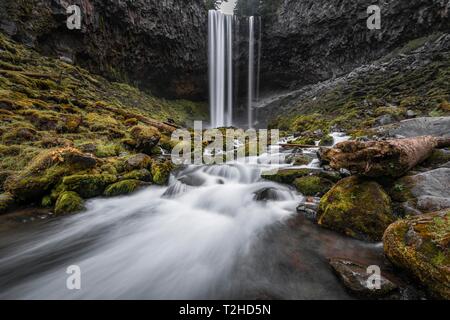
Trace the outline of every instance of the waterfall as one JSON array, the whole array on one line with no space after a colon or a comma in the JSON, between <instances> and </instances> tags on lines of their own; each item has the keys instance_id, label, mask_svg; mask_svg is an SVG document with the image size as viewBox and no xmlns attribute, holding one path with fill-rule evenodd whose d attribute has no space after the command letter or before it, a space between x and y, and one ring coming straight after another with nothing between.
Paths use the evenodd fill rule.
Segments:
<instances>
[{"instance_id":1,"label":"waterfall","mask_svg":"<svg viewBox=\"0 0 450 320\"><path fill-rule=\"evenodd\" d=\"M210 105L211 127L216 127L231 126L233 119L233 21L233 16L223 14L222 12L210 9L208 19L208 39L209 73L210 99Z\"/></svg>"},{"instance_id":2,"label":"waterfall","mask_svg":"<svg viewBox=\"0 0 450 320\"><path fill-rule=\"evenodd\" d=\"M254 80L254 18L253 16L249 18L249 44L248 67L248 127L253 129L253 114Z\"/></svg>"},{"instance_id":3,"label":"waterfall","mask_svg":"<svg viewBox=\"0 0 450 320\"><path fill-rule=\"evenodd\" d=\"M261 19L253 17L237 18L233 16L224 14L220 11L210 9L208 17L208 41L209 87L210 123L212 128L233 126L234 115L234 99L237 94L239 80L234 81L234 67L245 69L248 62L247 97L246 103L243 96L242 106L247 106L247 114L242 115L243 120L239 123L245 123L245 117L247 121L248 128L253 128L255 124L254 104L259 100L259 88L261 49ZM234 56L239 56L234 53L234 48L236 44L239 48L239 39L234 39L239 37L239 31L243 33L243 30L239 30L239 20L244 18L248 27L248 60L234 62ZM236 74L236 79L239 79L239 73L237 69ZM238 33L235 36L235 28Z\"/></svg>"}]
</instances>

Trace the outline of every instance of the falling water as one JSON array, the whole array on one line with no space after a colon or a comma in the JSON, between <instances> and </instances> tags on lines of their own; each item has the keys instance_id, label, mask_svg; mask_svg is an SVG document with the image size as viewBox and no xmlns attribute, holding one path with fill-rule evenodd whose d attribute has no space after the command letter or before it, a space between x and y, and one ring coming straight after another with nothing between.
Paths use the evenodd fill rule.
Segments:
<instances>
[{"instance_id":1,"label":"falling water","mask_svg":"<svg viewBox=\"0 0 450 320\"><path fill-rule=\"evenodd\" d=\"M233 117L233 25L234 21L233 16L223 14L222 12L214 10L210 10L208 20L209 77L210 95L210 104L211 126L216 127L231 126Z\"/></svg>"},{"instance_id":2,"label":"falling water","mask_svg":"<svg viewBox=\"0 0 450 320\"><path fill-rule=\"evenodd\" d=\"M254 88L254 43L255 45L254 37L254 18L253 16L249 18L249 45L248 68L248 127L253 129L253 110Z\"/></svg>"}]
</instances>

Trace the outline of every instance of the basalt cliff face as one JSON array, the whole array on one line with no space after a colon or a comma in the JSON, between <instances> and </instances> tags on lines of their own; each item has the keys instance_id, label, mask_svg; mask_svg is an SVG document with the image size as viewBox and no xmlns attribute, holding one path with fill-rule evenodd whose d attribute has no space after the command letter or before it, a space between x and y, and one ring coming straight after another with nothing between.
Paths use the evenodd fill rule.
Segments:
<instances>
[{"instance_id":1,"label":"basalt cliff face","mask_svg":"<svg viewBox=\"0 0 450 320\"><path fill-rule=\"evenodd\" d=\"M114 80L126 80L161 96L193 99L205 97L207 65L206 50L207 28L207 9L204 0L136 0L132 1L76 0L71 1L59 0L1 0L0 5L0 30L14 39L47 55L69 58L76 64ZM82 30L69 30L66 25L66 7L74 4L79 5L82 12Z\"/></svg>"},{"instance_id":2,"label":"basalt cliff face","mask_svg":"<svg viewBox=\"0 0 450 320\"><path fill-rule=\"evenodd\" d=\"M289 0L263 1L263 6L270 6L270 10L262 10L264 24L263 31L262 85L268 90L277 88L296 87L329 79L345 74L360 66L371 62L402 46L408 41L437 32L450 30L450 0L383 0L379 1L365 0L346 1L338 0L303 0L297 1ZM368 30L367 25L367 7L374 4L380 5L382 30Z\"/></svg>"}]
</instances>

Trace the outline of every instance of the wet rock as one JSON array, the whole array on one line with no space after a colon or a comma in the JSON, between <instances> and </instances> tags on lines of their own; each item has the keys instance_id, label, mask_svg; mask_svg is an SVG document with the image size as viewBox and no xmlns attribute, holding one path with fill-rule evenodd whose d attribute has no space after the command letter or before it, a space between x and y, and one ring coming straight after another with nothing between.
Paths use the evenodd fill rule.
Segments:
<instances>
[{"instance_id":1,"label":"wet rock","mask_svg":"<svg viewBox=\"0 0 450 320\"><path fill-rule=\"evenodd\" d=\"M177 179L184 184L189 186L196 187L202 186L206 181L204 178L198 175L194 174L191 174L183 176Z\"/></svg>"},{"instance_id":2,"label":"wet rock","mask_svg":"<svg viewBox=\"0 0 450 320\"><path fill-rule=\"evenodd\" d=\"M138 170L135 170L128 173L127 173L120 178L122 180L137 180L145 182L152 182L152 176L150 171L146 169L142 169Z\"/></svg>"},{"instance_id":3,"label":"wet rock","mask_svg":"<svg viewBox=\"0 0 450 320\"><path fill-rule=\"evenodd\" d=\"M172 162L168 160L169 161L162 162L154 161L151 168L151 172L153 177L153 182L156 184L161 185L165 185L168 183L171 172L174 168Z\"/></svg>"},{"instance_id":4,"label":"wet rock","mask_svg":"<svg viewBox=\"0 0 450 320\"><path fill-rule=\"evenodd\" d=\"M450 243L450 210L440 212L427 214L398 221L390 226L386 231L383 238L384 248L386 254L390 261L397 266L406 270L417 278L421 284L425 285L429 292L437 298L450 299L450 253L449 249Z\"/></svg>"},{"instance_id":5,"label":"wet rock","mask_svg":"<svg viewBox=\"0 0 450 320\"><path fill-rule=\"evenodd\" d=\"M84 154L74 148L62 148L58 149L53 149L44 151L36 157L19 173L8 178L5 183L5 190L13 194L18 202L29 202L35 200L39 200L57 184L64 176L71 175L84 170L90 169L95 167L97 163L96 159L90 155Z\"/></svg>"},{"instance_id":6,"label":"wet rock","mask_svg":"<svg viewBox=\"0 0 450 320\"><path fill-rule=\"evenodd\" d=\"M112 197L116 196L129 194L135 192L142 184L142 182L138 180L124 180L113 184L106 188L104 195L108 197Z\"/></svg>"},{"instance_id":7,"label":"wet rock","mask_svg":"<svg viewBox=\"0 0 450 320\"><path fill-rule=\"evenodd\" d=\"M319 145L322 146L332 146L334 142L334 138L330 135L327 135L321 139Z\"/></svg>"},{"instance_id":8,"label":"wet rock","mask_svg":"<svg viewBox=\"0 0 450 320\"><path fill-rule=\"evenodd\" d=\"M131 170L144 169L150 168L152 163L152 160L148 155L144 154L137 154L130 157L126 160L126 164L127 170Z\"/></svg>"},{"instance_id":9,"label":"wet rock","mask_svg":"<svg viewBox=\"0 0 450 320\"><path fill-rule=\"evenodd\" d=\"M380 275L380 289L372 289L369 285L369 277L373 274L368 272L368 266L364 266L349 260L335 259L331 259L330 264L346 288L352 293L360 297L377 298L385 297L387 295L398 289L397 285L382 275Z\"/></svg>"},{"instance_id":10,"label":"wet rock","mask_svg":"<svg viewBox=\"0 0 450 320\"><path fill-rule=\"evenodd\" d=\"M0 214L1 214L7 211L14 203L14 196L10 193L1 193L0 196Z\"/></svg>"},{"instance_id":11,"label":"wet rock","mask_svg":"<svg viewBox=\"0 0 450 320\"><path fill-rule=\"evenodd\" d=\"M131 129L131 135L135 142L135 149L140 152L144 153L151 156L154 147L156 147L158 143L161 138L161 133L160 135L159 130L153 127L136 126Z\"/></svg>"},{"instance_id":12,"label":"wet rock","mask_svg":"<svg viewBox=\"0 0 450 320\"><path fill-rule=\"evenodd\" d=\"M415 111L411 110L407 110L406 114L407 118L415 118L417 115Z\"/></svg>"},{"instance_id":13,"label":"wet rock","mask_svg":"<svg viewBox=\"0 0 450 320\"><path fill-rule=\"evenodd\" d=\"M318 213L318 224L322 226L361 240L380 241L386 228L396 219L392 212L391 204L391 200L379 184L375 182L353 176L339 181L321 200Z\"/></svg>"},{"instance_id":14,"label":"wet rock","mask_svg":"<svg viewBox=\"0 0 450 320\"><path fill-rule=\"evenodd\" d=\"M446 137L450 137L450 117L422 117L420 118L410 119L402 121L394 125L381 128L378 128L379 133L387 135L393 137L397 135L409 138L409 137L426 136Z\"/></svg>"},{"instance_id":15,"label":"wet rock","mask_svg":"<svg viewBox=\"0 0 450 320\"><path fill-rule=\"evenodd\" d=\"M254 193L254 200L257 201L276 201L280 199L278 195L278 193L277 189L273 188L264 188L260 190L259 190Z\"/></svg>"},{"instance_id":16,"label":"wet rock","mask_svg":"<svg viewBox=\"0 0 450 320\"><path fill-rule=\"evenodd\" d=\"M307 197L304 202L300 204L297 208L297 212L304 215L308 220L315 222L317 222L317 213L319 206L320 202L320 198L311 197Z\"/></svg>"},{"instance_id":17,"label":"wet rock","mask_svg":"<svg viewBox=\"0 0 450 320\"><path fill-rule=\"evenodd\" d=\"M297 189L297 191L306 196L322 196L326 193L333 187L334 183L327 179L319 176L309 175L311 176L306 176L298 178L293 182L294 185Z\"/></svg>"},{"instance_id":18,"label":"wet rock","mask_svg":"<svg viewBox=\"0 0 450 320\"><path fill-rule=\"evenodd\" d=\"M416 214L433 212L448 208L450 208L450 168L440 168L429 171L410 176L403 177L395 182L393 186L389 189L389 193L394 201L401 203L406 214Z\"/></svg>"},{"instance_id":19,"label":"wet rock","mask_svg":"<svg viewBox=\"0 0 450 320\"><path fill-rule=\"evenodd\" d=\"M376 120L377 125L382 126L394 123L396 121L391 115L387 114L382 116L381 116L378 118Z\"/></svg>"},{"instance_id":20,"label":"wet rock","mask_svg":"<svg viewBox=\"0 0 450 320\"><path fill-rule=\"evenodd\" d=\"M288 163L292 163L292 165L297 166L308 165L313 159L313 157L309 155L305 154L294 154L286 157L285 161Z\"/></svg>"},{"instance_id":21,"label":"wet rock","mask_svg":"<svg viewBox=\"0 0 450 320\"><path fill-rule=\"evenodd\" d=\"M84 202L83 200L77 193L73 192L64 192L62 193L61 193L57 200L55 207L55 213L58 215L78 212L84 209Z\"/></svg>"},{"instance_id":22,"label":"wet rock","mask_svg":"<svg viewBox=\"0 0 450 320\"><path fill-rule=\"evenodd\" d=\"M62 185L59 186L58 189L66 191L71 191L75 192L85 199L101 196L103 194L106 187L116 182L118 178L114 175L108 174L84 174L80 175L75 175L64 177L62 181Z\"/></svg>"},{"instance_id":23,"label":"wet rock","mask_svg":"<svg viewBox=\"0 0 450 320\"><path fill-rule=\"evenodd\" d=\"M277 173L268 175L262 175L262 178L272 181L280 183L288 184L292 184L297 178L304 177L310 175L318 176L329 180L335 182L340 181L341 177L339 173L335 171L325 171L321 169L304 168L298 169L291 169L280 169Z\"/></svg>"}]
</instances>

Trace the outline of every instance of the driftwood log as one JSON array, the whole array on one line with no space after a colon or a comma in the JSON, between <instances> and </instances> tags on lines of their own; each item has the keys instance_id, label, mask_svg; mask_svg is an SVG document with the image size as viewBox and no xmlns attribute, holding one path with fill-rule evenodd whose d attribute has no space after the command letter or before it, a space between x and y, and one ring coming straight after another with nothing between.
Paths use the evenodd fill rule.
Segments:
<instances>
[{"instance_id":1,"label":"driftwood log","mask_svg":"<svg viewBox=\"0 0 450 320\"><path fill-rule=\"evenodd\" d=\"M428 136L414 138L364 142L356 141L349 141L343 142L330 149L321 148L320 156L323 161L328 162L333 169L348 169L352 173L374 178L383 176L392 177L398 177L402 176L414 167L427 159L432 153L435 148L442 148L450 146L450 138L440 138Z\"/></svg>"}]
</instances>

